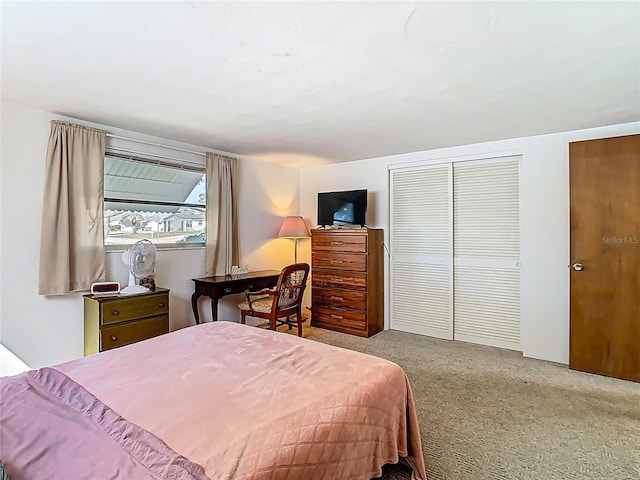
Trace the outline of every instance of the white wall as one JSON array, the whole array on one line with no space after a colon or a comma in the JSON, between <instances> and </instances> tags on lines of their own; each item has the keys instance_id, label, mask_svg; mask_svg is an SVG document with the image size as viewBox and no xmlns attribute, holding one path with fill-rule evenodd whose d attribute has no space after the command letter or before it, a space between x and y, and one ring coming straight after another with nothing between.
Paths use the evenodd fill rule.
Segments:
<instances>
[{"instance_id":1,"label":"white wall","mask_svg":"<svg viewBox=\"0 0 640 480\"><path fill-rule=\"evenodd\" d=\"M383 228L388 242L388 165L480 154L490 155L504 151L520 151L523 156L521 172L521 209L522 215L521 272L522 344L524 356L568 363L568 267L569 262L568 191L568 142L640 132L640 122L599 128L456 147L303 169L300 173L295 169L243 158L239 165L240 195L239 215L241 264L250 264L252 269L279 268L293 260L293 245L289 239L274 239L284 215L301 213L309 225L315 224L317 192L362 188L370 190L369 226ZM65 119L50 113L3 102L1 112L0 203L0 341L34 368L81 357L83 346L82 299L80 293L58 297L39 297L37 293L42 187L44 183L44 164L50 119ZM190 302L193 278L204 275L204 250L197 249L184 251L161 251L157 271L158 284L171 289L171 329L178 329L193 323ZM107 254L108 279L126 282L126 269L117 254ZM102 127L113 133L200 151L205 149L107 127ZM239 316L235 306L239 297L227 297L220 302L220 318L236 320ZM300 240L299 260L310 260L310 241ZM208 300L201 300L200 314L210 318Z\"/></svg>"},{"instance_id":2,"label":"white wall","mask_svg":"<svg viewBox=\"0 0 640 480\"><path fill-rule=\"evenodd\" d=\"M568 142L640 133L640 122L627 124L448 148L301 169L301 196L300 213L309 220L315 223L317 192L365 188L373 195L374 203L369 210L368 221L369 227L385 228L385 241L388 246L388 165L476 155L490 155L500 152L520 152L523 156L521 168L521 295L522 350L525 356L564 363L568 363L569 333L569 277L568 273L569 255L569 229ZM388 296L385 300L385 327L389 327ZM384 275L388 282L388 261ZM308 248L302 258L309 258Z\"/></svg>"},{"instance_id":3,"label":"white wall","mask_svg":"<svg viewBox=\"0 0 640 480\"><path fill-rule=\"evenodd\" d=\"M0 208L0 286L0 341L33 368L81 357L83 353L83 307L81 294L73 294L57 297L40 297L37 293L42 192L45 179L45 161L50 119L62 119L106 129L110 133L203 152L203 147L187 145L71 119L14 104L3 102L1 107ZM293 248L289 240L275 238L284 216L299 213L299 170L241 157L238 167L240 251L241 265L249 264L252 270L279 268L292 261ZM157 268L157 284L171 289L170 302L170 323L172 331L194 323L190 302L193 285L192 278L204 276L204 249L188 250L160 250ZM120 258L121 253L108 253L107 258L107 280L127 282L127 271ZM221 300L219 308L220 319L239 320L238 295ZM210 319L209 299L203 299L200 306L201 318Z\"/></svg>"}]
</instances>

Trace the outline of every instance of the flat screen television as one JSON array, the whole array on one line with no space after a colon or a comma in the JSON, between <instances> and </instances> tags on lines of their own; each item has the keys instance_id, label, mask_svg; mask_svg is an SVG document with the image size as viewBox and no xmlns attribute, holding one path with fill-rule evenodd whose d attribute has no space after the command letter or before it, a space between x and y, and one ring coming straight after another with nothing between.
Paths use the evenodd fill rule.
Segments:
<instances>
[{"instance_id":1,"label":"flat screen television","mask_svg":"<svg viewBox=\"0 0 640 480\"><path fill-rule=\"evenodd\" d=\"M367 201L367 190L363 189L359 190L318 193L318 202L317 207L318 218L317 222L318 226L341 225L366 225Z\"/></svg>"}]
</instances>

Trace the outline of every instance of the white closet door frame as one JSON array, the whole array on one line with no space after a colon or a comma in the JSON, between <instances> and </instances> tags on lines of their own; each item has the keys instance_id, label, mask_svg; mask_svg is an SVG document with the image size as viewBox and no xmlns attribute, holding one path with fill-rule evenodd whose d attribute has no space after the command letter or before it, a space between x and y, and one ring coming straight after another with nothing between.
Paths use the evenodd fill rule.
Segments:
<instances>
[{"instance_id":1,"label":"white closet door frame","mask_svg":"<svg viewBox=\"0 0 640 480\"><path fill-rule=\"evenodd\" d=\"M408 171L421 169L421 167L470 161L485 161L488 163L492 163L498 160L508 157L523 156L522 150L508 150L510 151L490 152L458 156L456 157L443 157L426 160L395 164L391 164L387 166L388 171L399 170L403 170Z\"/></svg>"},{"instance_id":2,"label":"white closet door frame","mask_svg":"<svg viewBox=\"0 0 640 480\"><path fill-rule=\"evenodd\" d=\"M423 171L431 168L435 169L447 166L448 214L447 224L448 244L448 252L447 259L443 261L442 256L422 255L411 258L417 264L446 265L448 277L448 332L432 329L427 326L394 325L394 296L392 291L394 283L394 261L398 259L394 249L395 242L394 231L391 227L394 211L394 184L391 171L389 178L389 202L388 227L390 243L389 280L389 300L390 328L398 327L397 329L402 331L446 339L453 340L453 231L453 199L452 190L453 186L452 163L438 162L431 165L418 165L402 169L402 173L414 171ZM417 310L416 315L421 314Z\"/></svg>"},{"instance_id":3,"label":"white closet door frame","mask_svg":"<svg viewBox=\"0 0 640 480\"><path fill-rule=\"evenodd\" d=\"M444 157L418 161L388 165L388 179L389 193L388 197L389 205L387 219L387 228L390 244L389 273L387 283L387 287L389 302L389 328L394 330L393 313L393 305L394 297L392 288L393 282L392 275L393 265L393 248L394 242L392 225L393 211L393 184L391 176L393 171L400 170L404 172L415 170L421 170L426 167L449 164L450 168L449 183L450 192L449 219L450 266L449 277L450 290L449 301L449 323L453 338L454 310L453 306L454 300L453 292L454 288L454 279L453 222L453 178L452 171L454 163L464 162L495 163L499 161L509 161L516 156L520 157L519 166L521 172L523 153L522 149L498 152L492 151L455 157ZM520 232L522 221L522 190L519 194L519 208ZM520 320L520 347L522 343L522 324ZM519 248L522 252L522 240L520 237ZM410 333L426 334L426 333L415 331ZM522 262L518 261L519 270ZM520 290L520 305L522 295Z\"/></svg>"}]
</instances>

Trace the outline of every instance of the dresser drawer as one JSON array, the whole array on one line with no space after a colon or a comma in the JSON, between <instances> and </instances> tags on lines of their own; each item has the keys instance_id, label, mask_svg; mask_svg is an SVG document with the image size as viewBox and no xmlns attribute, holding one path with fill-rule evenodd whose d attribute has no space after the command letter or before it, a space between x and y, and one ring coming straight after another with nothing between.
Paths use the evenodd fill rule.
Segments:
<instances>
[{"instance_id":1,"label":"dresser drawer","mask_svg":"<svg viewBox=\"0 0 640 480\"><path fill-rule=\"evenodd\" d=\"M331 306L355 309L358 310L366 310L366 292L335 289L327 289L314 287L312 290L312 297L313 305L326 306Z\"/></svg>"},{"instance_id":2,"label":"dresser drawer","mask_svg":"<svg viewBox=\"0 0 640 480\"><path fill-rule=\"evenodd\" d=\"M353 311L336 308L324 307L318 307L314 306L313 311L313 323L338 326L354 330L366 330L367 326L366 321L366 313L362 311Z\"/></svg>"},{"instance_id":3,"label":"dresser drawer","mask_svg":"<svg viewBox=\"0 0 640 480\"><path fill-rule=\"evenodd\" d=\"M118 323L141 317L145 317L167 313L169 308L168 293L157 295L133 296L129 298L120 298L116 300L101 302L100 306L101 310L102 325Z\"/></svg>"},{"instance_id":4,"label":"dresser drawer","mask_svg":"<svg viewBox=\"0 0 640 480\"><path fill-rule=\"evenodd\" d=\"M167 314L134 321L127 323L103 328L100 333L101 337L101 351L102 351L126 345L168 333L168 316Z\"/></svg>"},{"instance_id":5,"label":"dresser drawer","mask_svg":"<svg viewBox=\"0 0 640 480\"><path fill-rule=\"evenodd\" d=\"M312 251L340 252L367 253L367 237L364 235L356 235L316 234L312 236Z\"/></svg>"},{"instance_id":6,"label":"dresser drawer","mask_svg":"<svg viewBox=\"0 0 640 480\"><path fill-rule=\"evenodd\" d=\"M312 268L325 268L337 270L366 272L367 258L366 254L343 254L321 253L312 253Z\"/></svg>"},{"instance_id":7,"label":"dresser drawer","mask_svg":"<svg viewBox=\"0 0 640 480\"><path fill-rule=\"evenodd\" d=\"M333 271L319 270L314 270L312 278L312 287L333 287L357 290L366 291L367 287L367 273Z\"/></svg>"}]
</instances>

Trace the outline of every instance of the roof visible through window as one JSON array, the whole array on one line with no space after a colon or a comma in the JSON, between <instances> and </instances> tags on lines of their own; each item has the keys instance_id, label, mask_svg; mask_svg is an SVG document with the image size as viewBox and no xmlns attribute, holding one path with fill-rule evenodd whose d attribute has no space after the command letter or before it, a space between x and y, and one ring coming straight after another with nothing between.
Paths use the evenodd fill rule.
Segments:
<instances>
[{"instance_id":1,"label":"roof visible through window","mask_svg":"<svg viewBox=\"0 0 640 480\"><path fill-rule=\"evenodd\" d=\"M191 247L204 244L206 228L205 224L206 202L206 179L204 168L200 169L191 166L187 168L153 160L139 161L135 159L120 158L106 154L104 166L104 195L105 245L111 249L121 246L126 247L143 238L148 239L160 246L179 247Z\"/></svg>"}]
</instances>

